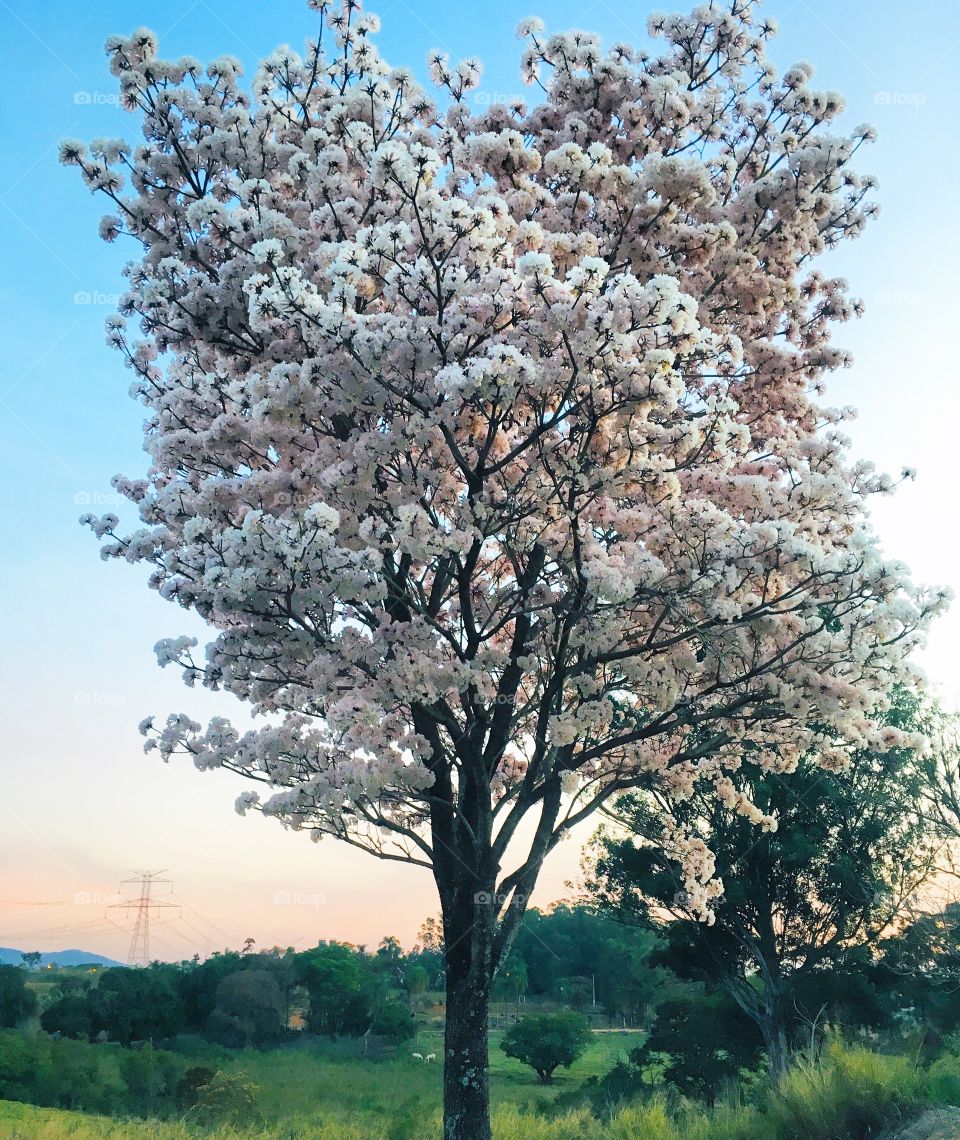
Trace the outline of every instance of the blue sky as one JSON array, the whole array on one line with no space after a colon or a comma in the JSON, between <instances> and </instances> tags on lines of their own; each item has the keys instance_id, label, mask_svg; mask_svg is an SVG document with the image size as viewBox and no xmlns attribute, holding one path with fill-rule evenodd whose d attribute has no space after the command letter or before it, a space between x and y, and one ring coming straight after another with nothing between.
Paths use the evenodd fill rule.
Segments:
<instances>
[{"instance_id":1,"label":"blue sky","mask_svg":"<svg viewBox=\"0 0 960 1140\"><path fill-rule=\"evenodd\" d=\"M281 43L301 47L318 18L301 0L227 4L224 0L100 0L95 4L0 0L4 59L1 71L0 238L2 253L0 435L6 523L0 536L0 703L4 724L0 792L0 945L80 945L123 956L129 935L101 918L129 867L164 867L190 910L157 931L156 952L172 956L251 935L261 944L310 944L321 936L370 943L391 932L410 942L422 918L436 911L430 878L326 843L317 848L263 820L235 817L236 780L143 756L135 725L145 715L183 709L203 720L216 706L212 696L183 690L175 675L156 668L151 647L161 637L196 631L189 618L146 590L144 569L100 564L94 539L76 521L81 512L113 510L110 476L139 473L142 409L126 397L129 375L104 343L103 323L121 286L120 267L134 249L103 244L95 233L102 207L55 157L61 137L134 136L136 120L119 109L101 46L107 35L147 25L159 33L161 55L236 55L250 75L257 60ZM854 451L893 473L914 465L920 476L873 510L887 553L909 563L917 580L960 587L957 551L958 394L955 337L960 239L955 75L960 58L960 6L952 0L768 0L763 10L782 25L771 52L780 69L803 58L815 63L817 83L847 96L846 123L874 122L881 134L859 163L880 177L881 216L862 239L823 262L826 271L847 276L868 307L864 319L837 334L855 356L854 368L833 378L828 401L858 406ZM480 56L486 66L479 97L502 100L521 93L515 24L534 13L556 30L574 26L599 31L606 40L644 41L646 17L657 5L560 0L508 0L477 6L431 0L372 3L383 21L380 48L391 62L409 65L424 78L428 50ZM960 696L959 605L936 629L923 664L950 705ZM555 855L538 897L542 901L559 896L579 865L574 841Z\"/></svg>"}]
</instances>

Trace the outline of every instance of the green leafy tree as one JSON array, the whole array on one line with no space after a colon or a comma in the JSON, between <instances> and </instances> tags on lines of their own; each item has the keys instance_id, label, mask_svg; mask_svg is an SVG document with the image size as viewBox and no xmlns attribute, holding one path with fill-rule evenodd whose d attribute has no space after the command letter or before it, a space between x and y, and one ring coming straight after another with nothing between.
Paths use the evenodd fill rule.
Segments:
<instances>
[{"instance_id":1,"label":"green leafy tree","mask_svg":"<svg viewBox=\"0 0 960 1140\"><path fill-rule=\"evenodd\" d=\"M407 1006L398 1000L387 1000L374 1016L371 1022L371 1032L385 1038L392 1043L399 1044L412 1038L416 1031L416 1019Z\"/></svg>"},{"instance_id":2,"label":"green leafy tree","mask_svg":"<svg viewBox=\"0 0 960 1140\"><path fill-rule=\"evenodd\" d=\"M146 1116L154 1116L173 1100L182 1071L181 1064L175 1055L154 1049L148 1043L144 1048L120 1051L117 1058L119 1072L126 1088L127 1107Z\"/></svg>"},{"instance_id":3,"label":"green leafy tree","mask_svg":"<svg viewBox=\"0 0 960 1140\"><path fill-rule=\"evenodd\" d=\"M207 1035L218 1043L239 1048L262 1044L280 1037L285 1027L284 1022L285 1003L282 991L274 975L270 971L259 969L244 969L228 975L218 984L215 1007L208 1020Z\"/></svg>"},{"instance_id":4,"label":"green leafy tree","mask_svg":"<svg viewBox=\"0 0 960 1140\"><path fill-rule=\"evenodd\" d=\"M37 1007L37 996L27 987L24 969L11 965L0 965L0 1028L13 1028L35 1012Z\"/></svg>"},{"instance_id":5,"label":"green leafy tree","mask_svg":"<svg viewBox=\"0 0 960 1140\"><path fill-rule=\"evenodd\" d=\"M519 1003L521 996L526 992L529 982L529 973L524 959L515 953L511 953L501 970L495 982L494 992L497 997Z\"/></svg>"},{"instance_id":6,"label":"green leafy tree","mask_svg":"<svg viewBox=\"0 0 960 1140\"><path fill-rule=\"evenodd\" d=\"M178 993L176 967L155 964L147 968L115 968L104 972L96 988L90 991L93 1034L103 1032L112 1040L122 1044L167 1038L181 1031L184 1026L184 1016Z\"/></svg>"},{"instance_id":7,"label":"green leafy tree","mask_svg":"<svg viewBox=\"0 0 960 1140\"><path fill-rule=\"evenodd\" d=\"M404 987L412 1003L416 1004L426 992L429 986L430 976L426 968L414 962L405 966L404 973Z\"/></svg>"},{"instance_id":8,"label":"green leafy tree","mask_svg":"<svg viewBox=\"0 0 960 1140\"><path fill-rule=\"evenodd\" d=\"M546 912L531 909L524 917L506 968L511 969L521 960L527 972L525 988L532 996L549 997L571 1003L592 1004L594 1000L611 1016L640 1023L651 1015L659 995L673 976L655 961L659 935L654 930L620 922L608 912L599 912L594 904L573 906L559 905Z\"/></svg>"},{"instance_id":9,"label":"green leafy tree","mask_svg":"<svg viewBox=\"0 0 960 1140\"><path fill-rule=\"evenodd\" d=\"M922 806L927 785L922 759L910 750L896 749L883 753L859 752L848 771L828 771L806 756L788 779L762 770L746 756L727 798L745 794L763 813L777 818L777 831L766 831L722 804L715 793L695 790L689 799L677 803L651 791L623 796L614 809L621 829L599 835L594 852L592 889L602 908L641 925L656 927L668 944L663 956L678 973L724 987L761 1030L773 1073L781 1074L787 1063L790 1029L817 1018L822 1009L798 1005L807 975L842 969L844 961L875 941L903 913L913 895L935 869L938 839L927 826ZM664 826L678 824L703 837L716 857L716 872L725 889L715 904L716 923L706 926L691 913L676 864L663 851ZM901 692L889 719L897 727L915 729L920 713L917 700Z\"/></svg>"},{"instance_id":10,"label":"green leafy tree","mask_svg":"<svg viewBox=\"0 0 960 1140\"><path fill-rule=\"evenodd\" d=\"M726 993L707 994L692 992L664 1002L658 1009L652 1029L643 1045L631 1051L630 1061L639 1074L653 1064L661 1065L664 1078L686 1095L711 1101L724 1082L736 1077L739 1069L755 1067L763 1052L763 1039L754 1020Z\"/></svg>"},{"instance_id":11,"label":"green leafy tree","mask_svg":"<svg viewBox=\"0 0 960 1140\"><path fill-rule=\"evenodd\" d=\"M35 969L39 967L42 959L42 954L38 951L33 951L29 952L22 952L21 955L22 964L28 969Z\"/></svg>"},{"instance_id":12,"label":"green leafy tree","mask_svg":"<svg viewBox=\"0 0 960 1140\"><path fill-rule=\"evenodd\" d=\"M250 966L249 960L236 951L216 952L203 962L183 962L178 969L177 988L182 1005L185 1023L191 1029L202 1030L215 1007L217 991L221 981L229 975Z\"/></svg>"},{"instance_id":13,"label":"green leafy tree","mask_svg":"<svg viewBox=\"0 0 960 1140\"><path fill-rule=\"evenodd\" d=\"M355 1030L365 1021L369 1024L369 1010L364 989L365 978L362 962L353 947L342 943L328 942L297 956L300 976L309 993L309 1026L312 1032L333 1036Z\"/></svg>"},{"instance_id":14,"label":"green leafy tree","mask_svg":"<svg viewBox=\"0 0 960 1140\"><path fill-rule=\"evenodd\" d=\"M87 1039L91 1036L94 1016L89 996L81 993L69 993L54 1001L40 1016L40 1023L43 1030L48 1033L58 1033L68 1038Z\"/></svg>"},{"instance_id":15,"label":"green leafy tree","mask_svg":"<svg viewBox=\"0 0 960 1140\"><path fill-rule=\"evenodd\" d=\"M561 1066L568 1068L584 1054L591 1036L587 1019L567 1011L553 1014L534 1014L526 1016L507 1030L501 1042L501 1047L506 1054L532 1067L543 1085L551 1083L555 1070Z\"/></svg>"}]
</instances>

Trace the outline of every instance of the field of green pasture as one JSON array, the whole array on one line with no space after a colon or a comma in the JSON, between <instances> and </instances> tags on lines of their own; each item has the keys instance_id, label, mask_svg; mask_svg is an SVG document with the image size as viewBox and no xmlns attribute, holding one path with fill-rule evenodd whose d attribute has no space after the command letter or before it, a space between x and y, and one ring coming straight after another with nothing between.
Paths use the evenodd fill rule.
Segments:
<instances>
[{"instance_id":1,"label":"field of green pasture","mask_svg":"<svg viewBox=\"0 0 960 1140\"><path fill-rule=\"evenodd\" d=\"M227 1072L243 1073L255 1084L264 1126L258 1131L248 1126L242 1130L245 1137L321 1138L335 1140L418 1140L439 1135L442 1080L442 1038L438 1031L421 1031L416 1040L399 1049L391 1059L368 1060L358 1056L357 1042L317 1043L286 1049L229 1053L200 1047L195 1063L212 1063ZM518 1112L532 1128L542 1123L530 1114L565 1090L578 1087L588 1076L605 1074L617 1060L642 1042L642 1032L596 1032L589 1050L570 1070L558 1069L551 1086L541 1086L532 1070L501 1052L498 1031L491 1034L491 1099L501 1115L501 1133L509 1136ZM198 1136L233 1137L230 1128L208 1131L177 1124L117 1121L0 1101L0 1139L71 1136L79 1140L144 1136L167 1140ZM428 1063L415 1059L412 1052L435 1053L438 1061ZM516 1135L539 1135L526 1129Z\"/></svg>"},{"instance_id":2,"label":"field of green pasture","mask_svg":"<svg viewBox=\"0 0 960 1140\"><path fill-rule=\"evenodd\" d=\"M762 1089L753 1102L734 1095L712 1109L653 1093L651 1099L595 1116L585 1109L553 1112L529 1077L497 1062L494 1071L494 1140L861 1140L882 1135L886 1140L948 1140L960 1134L960 1075L960 1053L948 1052L926 1067L915 1056L882 1054L834 1039L819 1057L799 1057L779 1084ZM208 1130L183 1122L162 1123L141 1119L119 1120L0 1101L1 1140L202 1140L436 1140L440 1134L439 1069L407 1057L375 1062L287 1050L245 1055L235 1066L260 1082L260 1123L245 1122L240 1130L222 1126ZM601 1071L612 1062L622 1044L597 1034L587 1065ZM577 1077L564 1077L556 1090L575 1085Z\"/></svg>"}]
</instances>

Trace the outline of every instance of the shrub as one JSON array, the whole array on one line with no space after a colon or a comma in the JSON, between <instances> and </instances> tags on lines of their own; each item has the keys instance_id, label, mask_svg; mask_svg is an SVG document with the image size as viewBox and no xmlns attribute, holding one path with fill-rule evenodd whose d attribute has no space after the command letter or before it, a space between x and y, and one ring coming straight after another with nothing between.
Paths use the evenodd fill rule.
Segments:
<instances>
[{"instance_id":1,"label":"shrub","mask_svg":"<svg viewBox=\"0 0 960 1140\"><path fill-rule=\"evenodd\" d=\"M693 993L660 1005L650 1036L641 1047L631 1052L630 1061L641 1070L668 1056L663 1075L685 1095L711 1101L724 1084L733 1080L740 1070L757 1067L762 1054L762 1040L754 1023L727 996Z\"/></svg>"},{"instance_id":2,"label":"shrub","mask_svg":"<svg viewBox=\"0 0 960 1140\"><path fill-rule=\"evenodd\" d=\"M20 967L9 965L0 965L0 1028L12 1028L35 1012L37 1005L36 994L26 986L25 971Z\"/></svg>"},{"instance_id":3,"label":"shrub","mask_svg":"<svg viewBox=\"0 0 960 1140\"><path fill-rule=\"evenodd\" d=\"M216 1074L216 1070L204 1065L191 1067L183 1074L178 1083L175 1092L175 1100L177 1108L182 1111L193 1108L197 1102L200 1089L209 1084Z\"/></svg>"},{"instance_id":4,"label":"shrub","mask_svg":"<svg viewBox=\"0 0 960 1140\"><path fill-rule=\"evenodd\" d=\"M40 1023L43 1030L49 1033L59 1033L67 1037L77 1039L90 1039L93 1022L89 998L83 994L74 993L63 996L47 1008L40 1016Z\"/></svg>"},{"instance_id":5,"label":"shrub","mask_svg":"<svg viewBox=\"0 0 960 1140\"><path fill-rule=\"evenodd\" d=\"M172 1103L181 1073L181 1065L172 1054L155 1050L148 1045L138 1050L125 1050L119 1053L117 1058L120 1075L126 1087L128 1110L151 1116Z\"/></svg>"},{"instance_id":6,"label":"shrub","mask_svg":"<svg viewBox=\"0 0 960 1140\"><path fill-rule=\"evenodd\" d=\"M251 1126L261 1123L261 1116L257 1104L257 1086L242 1073L227 1073L217 1070L210 1080L197 1088L195 1102L189 1114L191 1118L202 1124L229 1124L237 1126Z\"/></svg>"},{"instance_id":7,"label":"shrub","mask_svg":"<svg viewBox=\"0 0 960 1140\"><path fill-rule=\"evenodd\" d=\"M895 1056L884 1056L859 1047L851 1047L834 1040L819 1060L807 1058L796 1062L769 1097L766 1108L772 1135L788 1137L800 1136L807 1140L856 1140L875 1135L891 1122L928 1099L927 1078L909 1058Z\"/></svg>"},{"instance_id":8,"label":"shrub","mask_svg":"<svg viewBox=\"0 0 960 1140\"><path fill-rule=\"evenodd\" d=\"M372 1033L385 1038L392 1043L399 1044L412 1038L416 1031L416 1019L405 1005L397 1001L387 1001L373 1019L371 1027Z\"/></svg>"},{"instance_id":9,"label":"shrub","mask_svg":"<svg viewBox=\"0 0 960 1140\"><path fill-rule=\"evenodd\" d=\"M98 1052L88 1044L68 1040L32 1039L13 1032L0 1033L0 1099L18 1100L46 1107L93 1111L109 1111L122 1100L123 1086L105 1070Z\"/></svg>"},{"instance_id":10,"label":"shrub","mask_svg":"<svg viewBox=\"0 0 960 1140\"><path fill-rule=\"evenodd\" d=\"M554 1014L539 1014L527 1015L507 1030L501 1042L501 1047L506 1054L531 1066L537 1073L541 1083L550 1083L557 1067L562 1066L569 1068L585 1051L590 1040L589 1022L579 1015L568 1011Z\"/></svg>"}]
</instances>

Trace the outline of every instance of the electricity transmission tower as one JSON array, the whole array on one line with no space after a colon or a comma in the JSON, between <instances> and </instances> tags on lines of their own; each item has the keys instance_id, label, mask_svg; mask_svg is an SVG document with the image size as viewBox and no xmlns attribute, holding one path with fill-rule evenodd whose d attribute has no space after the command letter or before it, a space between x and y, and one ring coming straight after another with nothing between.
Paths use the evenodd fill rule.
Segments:
<instances>
[{"instance_id":1,"label":"electricity transmission tower","mask_svg":"<svg viewBox=\"0 0 960 1140\"><path fill-rule=\"evenodd\" d=\"M159 878L165 872L161 871L134 871L134 877L122 880L121 885L133 883L139 886L139 896L110 905L109 909L137 910L128 958L131 965L147 965L151 962L150 943L150 932L151 912L167 908L179 909L177 904L160 901L151 898L151 888L157 884L169 884L171 880Z\"/></svg>"}]
</instances>

